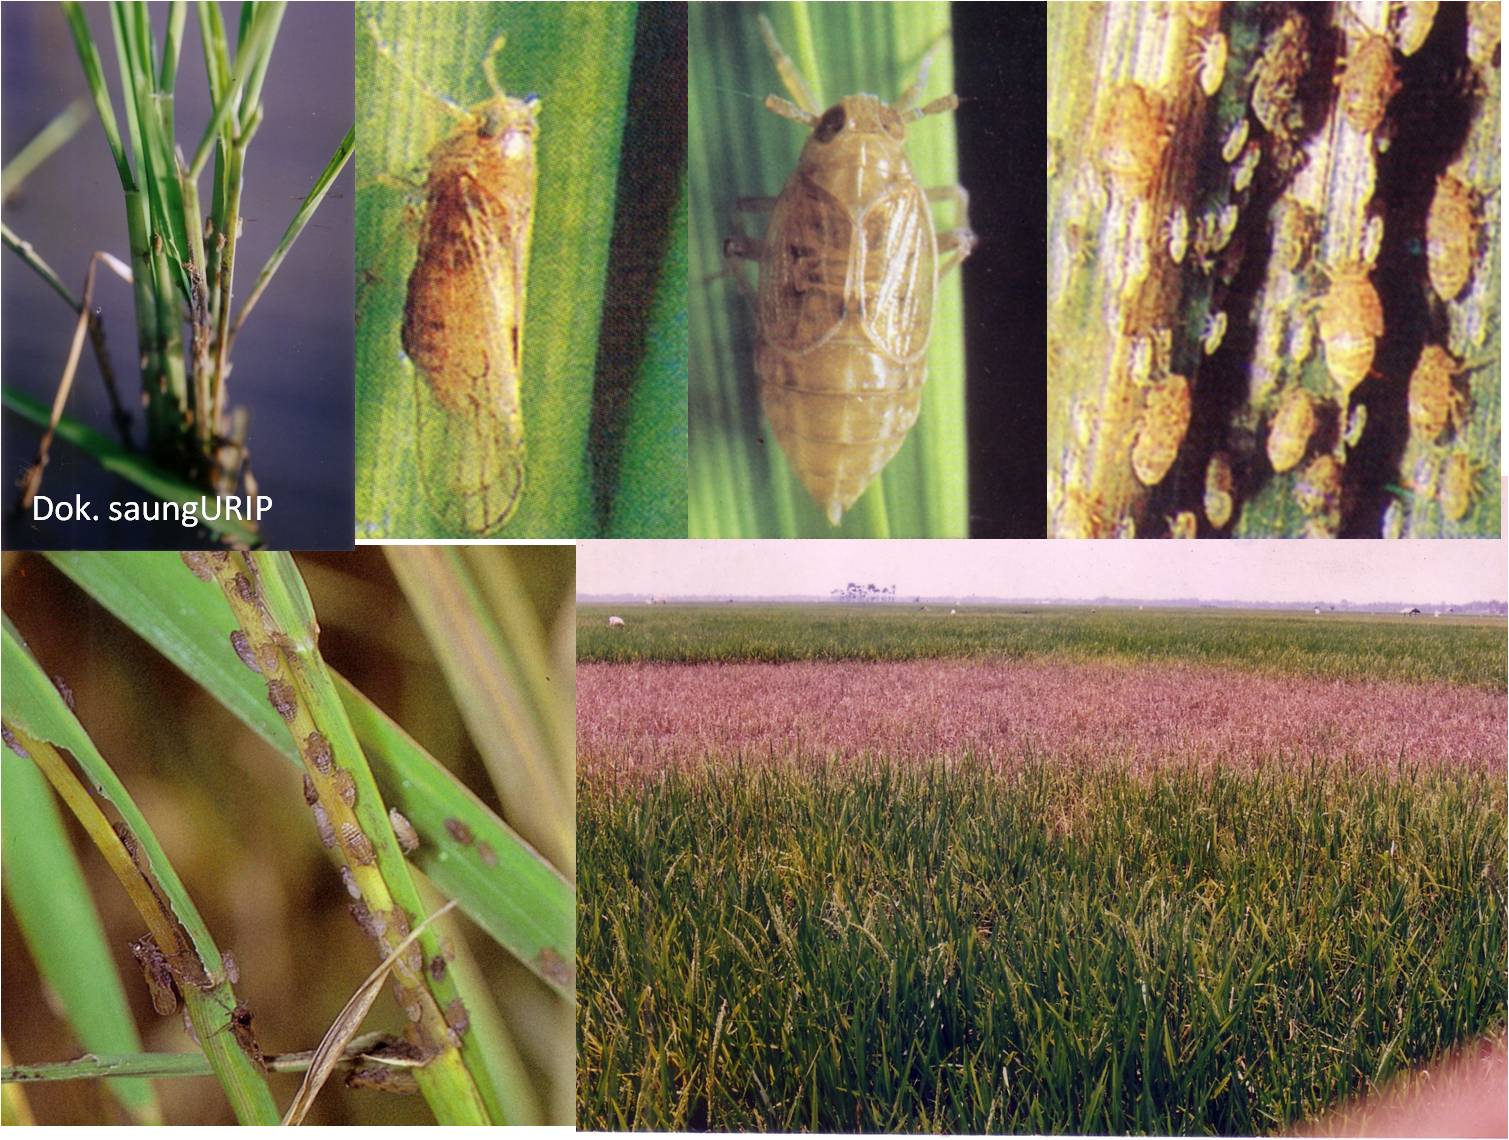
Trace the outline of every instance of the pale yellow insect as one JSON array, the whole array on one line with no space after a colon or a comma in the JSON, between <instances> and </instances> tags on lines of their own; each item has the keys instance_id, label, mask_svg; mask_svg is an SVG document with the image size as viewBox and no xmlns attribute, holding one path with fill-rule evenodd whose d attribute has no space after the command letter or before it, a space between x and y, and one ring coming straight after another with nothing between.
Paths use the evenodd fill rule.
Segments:
<instances>
[{"instance_id":1,"label":"pale yellow insect","mask_svg":"<svg viewBox=\"0 0 1509 1140\"><path fill-rule=\"evenodd\" d=\"M1320 302L1318 318L1320 338L1325 349L1327 368L1345 403L1370 372L1377 341L1385 332L1381 300L1371 281L1368 266L1360 263L1346 263L1332 274L1330 288Z\"/></svg>"},{"instance_id":2,"label":"pale yellow insect","mask_svg":"<svg viewBox=\"0 0 1509 1140\"><path fill-rule=\"evenodd\" d=\"M1464 369L1446 350L1435 344L1428 344L1423 349L1410 379L1408 400L1411 431L1422 442L1433 443L1450 423L1454 428L1460 424L1466 402L1461 392L1456 389L1453 381Z\"/></svg>"},{"instance_id":3,"label":"pale yellow insect","mask_svg":"<svg viewBox=\"0 0 1509 1140\"><path fill-rule=\"evenodd\" d=\"M1304 457L1316 426L1316 417L1313 399L1306 390L1296 387L1286 392L1270 427L1267 443L1267 453L1273 470L1279 474L1293 469Z\"/></svg>"},{"instance_id":4,"label":"pale yellow insect","mask_svg":"<svg viewBox=\"0 0 1509 1140\"><path fill-rule=\"evenodd\" d=\"M1466 286L1472 274L1478 241L1477 197L1467 185L1451 174L1442 174L1437 178L1436 187L1426 221L1427 261L1430 280L1437 294L1445 301L1455 300Z\"/></svg>"},{"instance_id":5,"label":"pale yellow insect","mask_svg":"<svg viewBox=\"0 0 1509 1140\"><path fill-rule=\"evenodd\" d=\"M1166 103L1161 96L1134 82L1124 82L1114 87L1105 103L1105 111L1097 126L1095 152L1099 167L1109 178L1113 191L1128 199L1143 198L1159 171L1172 134Z\"/></svg>"},{"instance_id":6,"label":"pale yellow insect","mask_svg":"<svg viewBox=\"0 0 1509 1140\"><path fill-rule=\"evenodd\" d=\"M1231 519L1234 505L1233 496L1234 479L1229 457L1225 452L1216 452L1211 456L1206 469L1204 495L1204 507L1207 519L1215 529L1224 528Z\"/></svg>"},{"instance_id":7,"label":"pale yellow insect","mask_svg":"<svg viewBox=\"0 0 1509 1140\"><path fill-rule=\"evenodd\" d=\"M1175 264L1182 264L1188 249L1190 231L1188 215L1183 204L1176 204L1164 225L1164 236L1166 240L1170 257Z\"/></svg>"},{"instance_id":8,"label":"pale yellow insect","mask_svg":"<svg viewBox=\"0 0 1509 1140\"><path fill-rule=\"evenodd\" d=\"M1228 321L1227 315L1224 310L1207 316L1203 331L1202 347L1206 355L1212 355L1219 349L1227 329Z\"/></svg>"},{"instance_id":9,"label":"pale yellow insect","mask_svg":"<svg viewBox=\"0 0 1509 1140\"><path fill-rule=\"evenodd\" d=\"M1367 421L1367 409L1365 405L1359 404L1352 407L1345 429L1342 434L1342 439L1347 447L1354 448L1359 444L1364 433Z\"/></svg>"},{"instance_id":10,"label":"pale yellow insect","mask_svg":"<svg viewBox=\"0 0 1509 1140\"><path fill-rule=\"evenodd\" d=\"M1239 193L1245 190L1251 185L1261 158L1261 145L1255 141L1248 143L1239 160L1233 167L1232 176L1233 189Z\"/></svg>"},{"instance_id":11,"label":"pale yellow insect","mask_svg":"<svg viewBox=\"0 0 1509 1140\"><path fill-rule=\"evenodd\" d=\"M1380 536L1385 539L1396 540L1403 537L1406 518L1406 511L1401 500L1396 498L1390 500L1389 504L1384 513L1380 530Z\"/></svg>"},{"instance_id":12,"label":"pale yellow insect","mask_svg":"<svg viewBox=\"0 0 1509 1140\"><path fill-rule=\"evenodd\" d=\"M1449 521L1456 522L1464 518L1481 490L1480 473L1485 469L1485 465L1472 459L1467 451L1458 448L1448 455L1441 468L1439 489L1437 497L1444 515Z\"/></svg>"},{"instance_id":13,"label":"pale yellow insect","mask_svg":"<svg viewBox=\"0 0 1509 1140\"><path fill-rule=\"evenodd\" d=\"M1342 65L1342 70L1335 80L1340 89L1339 106L1346 120L1361 134L1372 134L1382 122L1388 103L1400 88L1393 56L1393 49L1388 37L1364 28L1360 41L1354 45ZM1352 11L1349 7L1342 10L1348 14Z\"/></svg>"},{"instance_id":14,"label":"pale yellow insect","mask_svg":"<svg viewBox=\"0 0 1509 1140\"><path fill-rule=\"evenodd\" d=\"M1197 77L1201 89L1207 97L1214 97L1220 89L1224 80L1228 58L1228 41L1224 33L1218 31L1204 37L1197 38L1189 53L1189 68L1191 73Z\"/></svg>"},{"instance_id":15,"label":"pale yellow insect","mask_svg":"<svg viewBox=\"0 0 1509 1140\"><path fill-rule=\"evenodd\" d=\"M1250 120L1244 115L1236 121L1228 132L1223 144L1222 155L1223 161L1229 163L1234 162L1247 142L1250 130Z\"/></svg>"},{"instance_id":16,"label":"pale yellow insect","mask_svg":"<svg viewBox=\"0 0 1509 1140\"><path fill-rule=\"evenodd\" d=\"M1169 373L1161 382L1149 386L1145 405L1141 414L1132 455L1133 474L1146 486L1154 486L1163 480L1174 463L1188 429L1192 413L1189 383L1184 376Z\"/></svg>"},{"instance_id":17,"label":"pale yellow insect","mask_svg":"<svg viewBox=\"0 0 1509 1140\"><path fill-rule=\"evenodd\" d=\"M793 173L778 198L739 200L737 210L771 214L762 240L737 235L725 241L725 257L759 261L755 363L765 412L790 465L834 527L900 448L920 412L937 281L971 252L975 239L967 224L967 195L961 186L922 189L904 153L907 127L921 118L955 110L959 98L952 93L917 107L934 51L924 56L916 79L892 105L870 94L847 95L825 111L778 41L768 20L761 15L758 26L790 100L770 95L766 108L812 129ZM956 229L934 234L929 202L952 201L958 221Z\"/></svg>"},{"instance_id":18,"label":"pale yellow insect","mask_svg":"<svg viewBox=\"0 0 1509 1140\"><path fill-rule=\"evenodd\" d=\"M1383 217L1375 214L1369 218L1363 233L1361 256L1364 263L1370 265L1375 264L1381 251L1385 225Z\"/></svg>"}]
</instances>

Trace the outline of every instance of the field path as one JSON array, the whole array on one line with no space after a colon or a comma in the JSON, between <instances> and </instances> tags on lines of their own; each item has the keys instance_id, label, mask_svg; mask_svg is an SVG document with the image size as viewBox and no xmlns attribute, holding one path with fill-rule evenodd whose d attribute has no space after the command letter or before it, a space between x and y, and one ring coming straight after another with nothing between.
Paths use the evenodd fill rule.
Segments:
<instances>
[{"instance_id":1,"label":"field path","mask_svg":"<svg viewBox=\"0 0 1509 1140\"><path fill-rule=\"evenodd\" d=\"M598 765L652 770L741 754L746 760L878 756L901 759L977 754L1008 763L1026 752L1129 763L1186 762L1249 764L1273 759L1348 758L1362 764L1448 764L1503 770L1506 760L1506 694L1442 683L1363 682L1271 675L1189 665L1071 664L932 660L909 662L678 664L579 664L578 751L583 771Z\"/></svg>"}]
</instances>

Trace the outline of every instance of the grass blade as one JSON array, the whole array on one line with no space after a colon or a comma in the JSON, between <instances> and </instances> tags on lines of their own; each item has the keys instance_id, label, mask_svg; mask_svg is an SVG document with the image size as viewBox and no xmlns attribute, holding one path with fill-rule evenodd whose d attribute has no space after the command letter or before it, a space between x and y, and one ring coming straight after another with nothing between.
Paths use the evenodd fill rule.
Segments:
<instances>
[{"instance_id":1,"label":"grass blade","mask_svg":"<svg viewBox=\"0 0 1509 1140\"><path fill-rule=\"evenodd\" d=\"M264 266L232 326L230 336L235 336L314 212L349 159L354 149L354 125L348 131L294 216L275 250Z\"/></svg>"},{"instance_id":2,"label":"grass blade","mask_svg":"<svg viewBox=\"0 0 1509 1140\"><path fill-rule=\"evenodd\" d=\"M227 1031L237 1000L224 974L220 953L144 816L40 666L25 649L8 621L3 631L3 662L6 679L3 701L6 728L24 753L37 762L112 866L165 953L190 952L208 984L183 986L183 995L201 1042L238 1120L247 1123L273 1123L278 1116L264 1076ZM94 793L109 801L135 843L132 853L58 751L65 748L88 778Z\"/></svg>"},{"instance_id":3,"label":"grass blade","mask_svg":"<svg viewBox=\"0 0 1509 1140\"><path fill-rule=\"evenodd\" d=\"M69 1025L84 1048L93 1053L140 1052L141 1042L98 915L52 794L37 767L8 750L0 751L0 775L6 792L1 800L5 895L40 973L57 996ZM135 1123L162 1123L161 1107L150 1083L142 1079L111 1081L107 1087Z\"/></svg>"},{"instance_id":4,"label":"grass blade","mask_svg":"<svg viewBox=\"0 0 1509 1140\"><path fill-rule=\"evenodd\" d=\"M569 875L574 862L574 829L568 788L563 787L557 758L561 753L549 736L555 720L553 695L545 684L550 669L545 655L543 630L529 629L518 604L494 609L464 559L461 549L453 547L406 547L389 549L388 560L445 673L475 743L483 757L507 814L527 839ZM516 591L493 591L492 600L518 596Z\"/></svg>"},{"instance_id":5,"label":"grass blade","mask_svg":"<svg viewBox=\"0 0 1509 1140\"><path fill-rule=\"evenodd\" d=\"M91 100L81 96L67 106L34 136L0 171L0 199L8 199L18 190L27 177L74 136L90 116Z\"/></svg>"},{"instance_id":6,"label":"grass blade","mask_svg":"<svg viewBox=\"0 0 1509 1140\"><path fill-rule=\"evenodd\" d=\"M198 507L206 493L90 427L64 415L58 422L55 436L94 456L103 468L120 476L165 501ZM23 392L4 389L0 391L0 401L5 407L31 421L45 427L50 421L49 408ZM203 526L233 543L252 544L258 541L257 533L239 519L208 520L200 519Z\"/></svg>"}]
</instances>

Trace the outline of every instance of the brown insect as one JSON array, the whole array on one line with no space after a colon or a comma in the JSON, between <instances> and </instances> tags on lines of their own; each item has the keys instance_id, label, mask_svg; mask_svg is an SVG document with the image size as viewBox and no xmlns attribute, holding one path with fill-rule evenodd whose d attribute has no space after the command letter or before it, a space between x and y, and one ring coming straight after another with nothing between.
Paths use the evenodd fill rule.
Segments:
<instances>
[{"instance_id":1,"label":"brown insect","mask_svg":"<svg viewBox=\"0 0 1509 1140\"><path fill-rule=\"evenodd\" d=\"M1339 87L1339 106L1345 118L1361 134L1372 134L1382 123L1388 103L1400 88L1393 56L1393 48L1389 38L1363 26L1360 41L1354 45L1343 64L1343 70L1334 80ZM1343 8L1349 14L1351 8Z\"/></svg>"},{"instance_id":2,"label":"brown insect","mask_svg":"<svg viewBox=\"0 0 1509 1140\"><path fill-rule=\"evenodd\" d=\"M1328 370L1345 404L1353 391L1370 373L1377 340L1385 332L1381 300L1369 276L1369 267L1359 262L1345 264L1333 273L1328 291L1319 303L1319 335L1324 346Z\"/></svg>"},{"instance_id":3,"label":"brown insect","mask_svg":"<svg viewBox=\"0 0 1509 1140\"><path fill-rule=\"evenodd\" d=\"M1204 506L1206 517L1213 528L1220 529L1225 527L1231 518L1234 504L1232 495L1234 480L1229 457L1223 452L1217 452L1211 456L1206 469L1204 496Z\"/></svg>"},{"instance_id":4,"label":"brown insect","mask_svg":"<svg viewBox=\"0 0 1509 1140\"><path fill-rule=\"evenodd\" d=\"M1442 466L1437 494L1438 501L1447 520L1455 522L1464 518L1481 489L1480 474L1486 465L1474 461L1467 451L1459 449L1451 451Z\"/></svg>"},{"instance_id":5,"label":"brown insect","mask_svg":"<svg viewBox=\"0 0 1509 1140\"><path fill-rule=\"evenodd\" d=\"M142 971L155 1010L161 1017L170 1014L177 1008L179 994L173 973L165 956L150 933L130 943L130 948Z\"/></svg>"},{"instance_id":6,"label":"brown insect","mask_svg":"<svg viewBox=\"0 0 1509 1140\"><path fill-rule=\"evenodd\" d=\"M410 821L394 807L390 807L389 812L390 823L393 828L400 847L406 853L413 853L420 845L420 837Z\"/></svg>"},{"instance_id":7,"label":"brown insect","mask_svg":"<svg viewBox=\"0 0 1509 1140\"><path fill-rule=\"evenodd\" d=\"M369 865L374 862L375 857L371 841L357 824L346 820L340 827L341 846L352 861L360 865Z\"/></svg>"},{"instance_id":8,"label":"brown insect","mask_svg":"<svg viewBox=\"0 0 1509 1140\"><path fill-rule=\"evenodd\" d=\"M1150 487L1162 481L1172 466L1185 437L1191 418L1191 398L1187 378L1177 374L1171 374L1149 387L1131 457L1134 473L1143 484Z\"/></svg>"},{"instance_id":9,"label":"brown insect","mask_svg":"<svg viewBox=\"0 0 1509 1140\"><path fill-rule=\"evenodd\" d=\"M758 261L755 362L764 410L790 465L834 527L899 449L920 412L937 281L971 252L975 241L967 222L967 195L961 186L922 189L905 155L907 126L923 117L952 111L959 101L952 93L916 108L933 55L925 55L915 80L892 105L868 93L845 97L825 111L778 42L763 15L758 24L777 71L793 102L771 94L766 108L812 129L795 169L778 198L741 198L737 212L770 211L763 239L735 235L724 242L724 254L742 291L749 288L732 264L735 258ZM958 228L935 235L928 204L938 199L955 203Z\"/></svg>"},{"instance_id":10,"label":"brown insect","mask_svg":"<svg viewBox=\"0 0 1509 1140\"><path fill-rule=\"evenodd\" d=\"M349 770L344 768L336 768L331 777L332 784L339 798L349 807L354 807L357 800L357 793L353 776Z\"/></svg>"},{"instance_id":11,"label":"brown insect","mask_svg":"<svg viewBox=\"0 0 1509 1140\"><path fill-rule=\"evenodd\" d=\"M231 1010L228 1027L242 1052L260 1069L265 1069L264 1056L257 1041L252 1026L252 1012L246 1005L239 1003Z\"/></svg>"},{"instance_id":12,"label":"brown insect","mask_svg":"<svg viewBox=\"0 0 1509 1140\"><path fill-rule=\"evenodd\" d=\"M246 635L241 629L231 631L229 637L232 647L243 664L254 672L260 673L261 669L256 652Z\"/></svg>"},{"instance_id":13,"label":"brown insect","mask_svg":"<svg viewBox=\"0 0 1509 1140\"><path fill-rule=\"evenodd\" d=\"M1314 211L1293 197L1285 197L1274 210L1274 254L1284 268L1292 272L1298 271L1309 258L1317 236L1318 220Z\"/></svg>"},{"instance_id":14,"label":"brown insect","mask_svg":"<svg viewBox=\"0 0 1509 1140\"><path fill-rule=\"evenodd\" d=\"M520 398L526 285L535 201L538 96L509 97L497 77L494 60L504 47L504 36L494 41L481 63L492 97L464 110L438 94L400 62L369 16L368 25L382 57L456 123L453 130L429 151L423 188L424 204L415 262L408 280L400 342L416 373L418 475L433 514L446 528L472 536L493 533L505 525L516 512L525 484L525 442Z\"/></svg>"},{"instance_id":15,"label":"brown insect","mask_svg":"<svg viewBox=\"0 0 1509 1140\"><path fill-rule=\"evenodd\" d=\"M1289 390L1284 396L1270 427L1267 443L1267 452L1273 471L1280 473L1293 469L1303 459L1316 427L1314 400L1306 390L1297 387Z\"/></svg>"},{"instance_id":16,"label":"brown insect","mask_svg":"<svg viewBox=\"0 0 1509 1140\"><path fill-rule=\"evenodd\" d=\"M1427 444L1436 440L1449 423L1455 427L1460 423L1465 405L1465 398L1455 387L1454 380L1464 369L1447 351L1437 345L1429 344L1424 347L1411 377L1408 396L1409 416L1412 433Z\"/></svg>"},{"instance_id":17,"label":"brown insect","mask_svg":"<svg viewBox=\"0 0 1509 1140\"><path fill-rule=\"evenodd\" d=\"M1095 140L1095 155L1098 164L1110 180L1113 189L1126 199L1144 198L1161 168L1163 157L1172 138L1168 109L1162 97L1136 82L1122 82L1109 93L1105 113L1097 125Z\"/></svg>"},{"instance_id":18,"label":"brown insect","mask_svg":"<svg viewBox=\"0 0 1509 1140\"><path fill-rule=\"evenodd\" d=\"M1471 277L1478 244L1478 197L1468 186L1451 174L1442 174L1437 179L1435 191L1426 221L1427 261L1430 280L1437 294L1445 301L1452 301L1460 295Z\"/></svg>"},{"instance_id":19,"label":"brown insect","mask_svg":"<svg viewBox=\"0 0 1509 1140\"><path fill-rule=\"evenodd\" d=\"M326 775L330 773L332 765L332 753L328 742L321 732L315 731L307 735L304 744L304 759L321 774Z\"/></svg>"},{"instance_id":20,"label":"brown insect","mask_svg":"<svg viewBox=\"0 0 1509 1140\"><path fill-rule=\"evenodd\" d=\"M273 678L268 681L268 692L269 700L273 707L286 722L294 720L297 714L297 702L295 690L286 682Z\"/></svg>"}]
</instances>

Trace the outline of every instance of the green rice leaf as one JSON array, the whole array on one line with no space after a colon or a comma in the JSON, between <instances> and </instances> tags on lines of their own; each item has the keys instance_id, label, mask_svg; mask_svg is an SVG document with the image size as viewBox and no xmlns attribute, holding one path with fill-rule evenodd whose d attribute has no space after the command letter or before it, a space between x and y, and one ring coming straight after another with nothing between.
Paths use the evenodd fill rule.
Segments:
<instances>
[{"instance_id":1,"label":"green rice leaf","mask_svg":"<svg viewBox=\"0 0 1509 1140\"><path fill-rule=\"evenodd\" d=\"M5 792L1 801L5 896L41 975L57 996L64 1015L81 1045L93 1054L141 1052L141 1042L97 912L52 793L37 766L6 749L0 752L0 774ZM161 1106L150 1082L140 1079L111 1080L106 1086L136 1124L161 1124Z\"/></svg>"}]
</instances>

